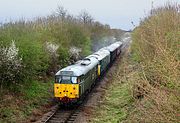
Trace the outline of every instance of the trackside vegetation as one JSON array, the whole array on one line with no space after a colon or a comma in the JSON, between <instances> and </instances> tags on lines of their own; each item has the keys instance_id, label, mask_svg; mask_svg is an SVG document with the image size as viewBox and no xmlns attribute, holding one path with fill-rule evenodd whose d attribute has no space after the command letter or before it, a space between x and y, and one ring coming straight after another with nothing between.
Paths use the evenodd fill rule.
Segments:
<instances>
[{"instance_id":1,"label":"trackside vegetation","mask_svg":"<svg viewBox=\"0 0 180 123\"><path fill-rule=\"evenodd\" d=\"M180 47L179 49L180 41L180 17L179 10L180 12L179 4L169 4L169 3L162 7L152 9L147 17L142 20L141 21L139 26L135 28L132 34L132 41L131 50L128 56L125 56L124 62L120 63L123 66L118 67L118 74L113 76L116 79L112 82L112 86L108 87L106 94L102 103L100 103L100 107L94 109L95 113L91 121L99 123L103 122L130 122L137 123L141 122L156 123L176 123L180 121L179 113L180 109L180 63Z\"/></svg>"},{"instance_id":2,"label":"trackside vegetation","mask_svg":"<svg viewBox=\"0 0 180 123\"><path fill-rule=\"evenodd\" d=\"M133 40L132 51L134 60L137 62L141 70L138 73L140 78L136 82L134 86L134 97L139 101L136 105L136 111L130 116L132 120L139 122L179 122L180 100L180 68L179 70L180 64L180 47L179 49L180 41L179 35L180 33L180 13L179 15L180 8L179 4L172 5L168 4L163 7L151 10L150 15L140 22L140 26L135 29L133 35Z\"/></svg>"},{"instance_id":3,"label":"trackside vegetation","mask_svg":"<svg viewBox=\"0 0 180 123\"><path fill-rule=\"evenodd\" d=\"M11 21L7 23L0 24L0 122L21 122L33 113L34 109L37 109L41 106L45 105L50 104L53 92L53 86L52 84L54 79L53 77L57 70L68 65L73 63L79 59L84 57L88 55L94 51L94 46L95 46L104 42L104 39L110 39L117 36L114 34L121 34L124 32L121 30L112 30L109 25L104 25L99 22L94 20L92 16L87 12L83 11L77 16L69 14L67 10L60 6L51 15L44 17L38 17L31 20L21 19L18 21ZM111 43L111 41L107 41L105 42ZM102 48L100 46L95 48Z\"/></svg>"}]
</instances>

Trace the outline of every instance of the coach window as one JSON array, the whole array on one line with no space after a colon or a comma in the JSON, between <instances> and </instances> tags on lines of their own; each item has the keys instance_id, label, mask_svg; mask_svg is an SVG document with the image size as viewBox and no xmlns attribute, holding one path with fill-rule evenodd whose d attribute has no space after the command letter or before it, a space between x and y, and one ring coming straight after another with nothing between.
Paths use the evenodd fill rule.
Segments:
<instances>
[{"instance_id":1,"label":"coach window","mask_svg":"<svg viewBox=\"0 0 180 123\"><path fill-rule=\"evenodd\" d=\"M77 77L71 77L71 80L73 84L77 84Z\"/></svg>"}]
</instances>

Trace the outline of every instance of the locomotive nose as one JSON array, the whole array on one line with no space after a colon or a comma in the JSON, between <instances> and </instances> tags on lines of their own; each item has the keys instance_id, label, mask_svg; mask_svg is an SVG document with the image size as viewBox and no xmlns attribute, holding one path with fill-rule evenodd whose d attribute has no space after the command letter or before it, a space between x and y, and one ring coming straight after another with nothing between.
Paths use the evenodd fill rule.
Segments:
<instances>
[{"instance_id":1,"label":"locomotive nose","mask_svg":"<svg viewBox=\"0 0 180 123\"><path fill-rule=\"evenodd\" d=\"M79 85L77 84L57 84L53 85L56 87L54 89L55 93L54 93L56 98L57 97L64 98L62 97L73 98L71 99L75 98L78 98L79 94Z\"/></svg>"}]
</instances>

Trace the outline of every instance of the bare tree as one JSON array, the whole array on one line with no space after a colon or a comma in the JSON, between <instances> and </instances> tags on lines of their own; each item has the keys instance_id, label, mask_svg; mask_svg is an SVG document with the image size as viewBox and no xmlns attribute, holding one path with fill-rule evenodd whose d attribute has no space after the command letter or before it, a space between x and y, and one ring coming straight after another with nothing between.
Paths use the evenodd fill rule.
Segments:
<instances>
[{"instance_id":1,"label":"bare tree","mask_svg":"<svg viewBox=\"0 0 180 123\"><path fill-rule=\"evenodd\" d=\"M60 17L61 17L61 18L63 21L66 17L68 12L67 11L64 7L60 6L58 6L58 8L56 10L55 14Z\"/></svg>"},{"instance_id":2,"label":"bare tree","mask_svg":"<svg viewBox=\"0 0 180 123\"><path fill-rule=\"evenodd\" d=\"M84 24L91 24L94 19L93 18L86 10L85 10L81 11L81 12L78 17Z\"/></svg>"}]
</instances>

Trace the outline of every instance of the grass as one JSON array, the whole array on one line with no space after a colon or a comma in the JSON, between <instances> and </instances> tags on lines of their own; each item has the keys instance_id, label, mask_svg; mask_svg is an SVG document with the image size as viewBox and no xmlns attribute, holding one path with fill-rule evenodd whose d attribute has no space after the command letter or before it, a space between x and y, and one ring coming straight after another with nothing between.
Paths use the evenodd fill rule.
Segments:
<instances>
[{"instance_id":1,"label":"grass","mask_svg":"<svg viewBox=\"0 0 180 123\"><path fill-rule=\"evenodd\" d=\"M20 122L26 122L28 117L30 117L31 114L32 116L33 111L40 107L49 103L50 103L50 98L52 97L53 83L54 82L50 81L46 83L36 81L32 81L31 84L27 85L22 85L24 86L19 87L19 92L15 94L12 92L5 90L4 91L3 100L0 101L0 123L4 123L13 122L11 123Z\"/></svg>"},{"instance_id":2,"label":"grass","mask_svg":"<svg viewBox=\"0 0 180 123\"><path fill-rule=\"evenodd\" d=\"M113 83L114 87L110 87L106 93L107 93L106 97L105 98L104 103L100 104L101 105L98 109L97 107L97 112L96 117L92 121L92 122L101 123L107 122L108 123L116 123L121 121L125 119L128 115L128 108L131 104L133 101L131 97L130 92L128 88L129 88L129 84L127 83L125 83L120 85L118 84L114 84Z\"/></svg>"}]
</instances>

